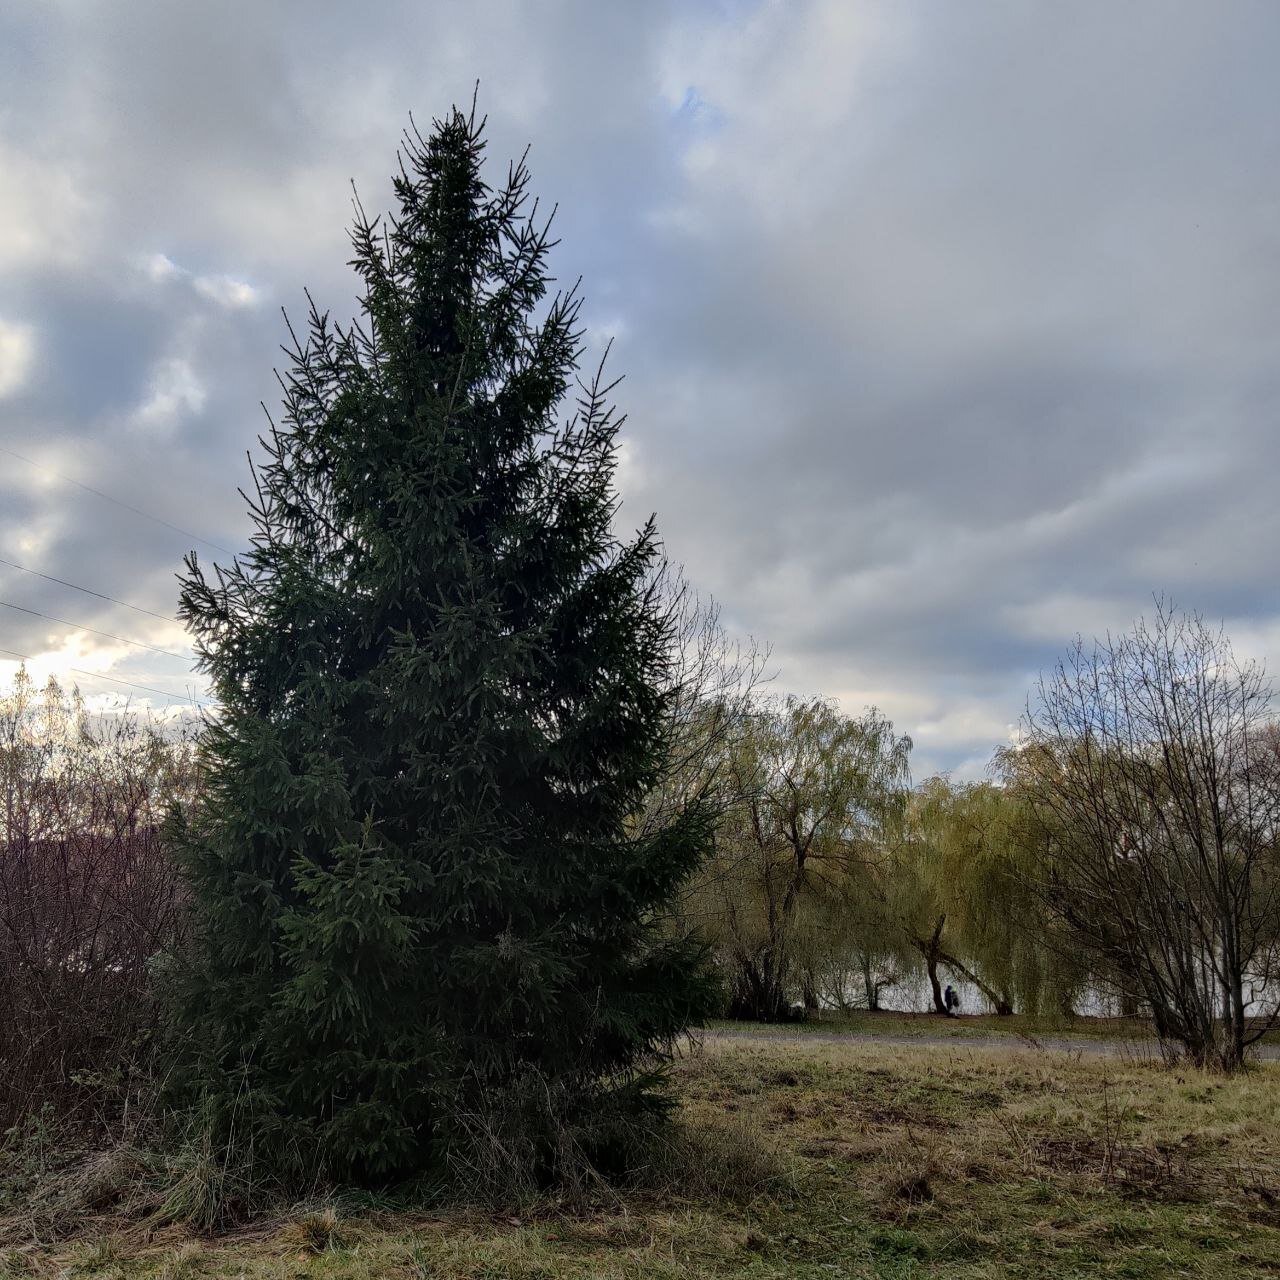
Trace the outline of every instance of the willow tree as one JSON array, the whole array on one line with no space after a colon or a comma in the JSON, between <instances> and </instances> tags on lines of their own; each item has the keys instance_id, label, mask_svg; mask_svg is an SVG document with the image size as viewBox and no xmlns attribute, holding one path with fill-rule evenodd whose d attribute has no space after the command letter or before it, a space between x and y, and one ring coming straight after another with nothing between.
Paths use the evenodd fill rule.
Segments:
<instances>
[{"instance_id":1,"label":"willow tree","mask_svg":"<svg viewBox=\"0 0 1280 1280\"><path fill-rule=\"evenodd\" d=\"M257 1152L367 1182L426 1167L463 1141L470 1125L499 1140L509 1120L538 1174L552 1174L570 1129L598 1112L655 1105L651 1074L676 1036L709 1008L713 989L696 943L658 930L654 917L706 851L710 823L696 802L638 826L634 817L665 772L678 624L659 585L662 556L652 520L629 539L615 535L616 417L600 377L579 383L579 303L572 292L548 297L549 228L530 204L523 161L492 189L483 176L482 124L456 110L429 134L407 136L390 219L357 216L353 263L363 285L362 319L344 329L313 305L307 336L294 342L282 423L267 434L251 487L252 549L210 574L191 556L181 606L222 709L204 738L209 790L184 840L200 937L181 1012L187 1089L219 1136L249 1135Z\"/></svg>"},{"instance_id":2,"label":"willow tree","mask_svg":"<svg viewBox=\"0 0 1280 1280\"><path fill-rule=\"evenodd\" d=\"M700 878L699 899L704 930L714 942L731 988L731 1013L767 1022L788 1017L794 1003L815 1007L819 997L814 974L838 952L852 955L854 907L866 895L866 872L879 857L905 800L910 740L895 733L892 724L875 710L849 717L827 701L794 699L758 706L748 718L727 763L738 798L720 823L714 854Z\"/></svg>"},{"instance_id":3,"label":"willow tree","mask_svg":"<svg viewBox=\"0 0 1280 1280\"><path fill-rule=\"evenodd\" d=\"M1016 1006L1028 1012L1068 1009L1078 984L1046 943L1046 922L1029 877L1031 850L1024 830L1020 794L989 782L957 783L941 777L927 780L912 796L903 842L895 851L890 910L895 910L926 971L936 1011L948 1013L942 991L942 973L970 982L998 1014L1011 1014Z\"/></svg>"}]
</instances>

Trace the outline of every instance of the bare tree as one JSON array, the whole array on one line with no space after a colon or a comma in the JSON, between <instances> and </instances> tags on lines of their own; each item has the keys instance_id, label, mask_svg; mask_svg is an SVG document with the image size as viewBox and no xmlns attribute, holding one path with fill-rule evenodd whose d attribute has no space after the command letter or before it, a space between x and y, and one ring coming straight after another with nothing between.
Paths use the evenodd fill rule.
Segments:
<instances>
[{"instance_id":1,"label":"bare tree","mask_svg":"<svg viewBox=\"0 0 1280 1280\"><path fill-rule=\"evenodd\" d=\"M1041 679L1025 722L1025 743L1006 760L1013 776L1026 787L1038 838L1038 880L1047 904L1090 958L1094 973L1151 1009L1157 1033L1169 1052L1228 1070L1241 1066L1248 1047L1276 1022L1280 1007L1276 979L1280 879L1277 857L1280 780L1269 683L1258 664L1237 660L1224 633L1160 603L1153 622L1087 647L1080 640L1050 674Z\"/></svg>"},{"instance_id":2,"label":"bare tree","mask_svg":"<svg viewBox=\"0 0 1280 1280\"><path fill-rule=\"evenodd\" d=\"M695 803L719 815L738 798L729 791L741 782L731 779L728 767L735 741L743 734L757 690L765 678L768 650L755 641L734 639L724 628L717 603L694 592L678 569L665 567L655 587L665 596L671 627L672 644L667 678L668 746L664 770L657 786L651 791L637 820L640 831L662 828L678 812Z\"/></svg>"}]
</instances>

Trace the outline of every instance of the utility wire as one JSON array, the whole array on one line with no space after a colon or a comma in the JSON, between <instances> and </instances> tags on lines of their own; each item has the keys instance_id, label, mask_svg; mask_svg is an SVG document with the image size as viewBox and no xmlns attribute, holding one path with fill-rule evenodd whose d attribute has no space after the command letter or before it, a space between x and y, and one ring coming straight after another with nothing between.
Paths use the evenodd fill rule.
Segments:
<instances>
[{"instance_id":1,"label":"utility wire","mask_svg":"<svg viewBox=\"0 0 1280 1280\"><path fill-rule=\"evenodd\" d=\"M43 579L122 606L142 614L170 623L176 621L174 617L159 614L97 591L27 567L0 557L0 564Z\"/></svg>"},{"instance_id":2,"label":"utility wire","mask_svg":"<svg viewBox=\"0 0 1280 1280\"><path fill-rule=\"evenodd\" d=\"M56 478L64 482L75 486L135 514L228 555L235 555L229 549L117 498L105 492L63 474L7 447L0 445L0 451Z\"/></svg>"},{"instance_id":3,"label":"utility wire","mask_svg":"<svg viewBox=\"0 0 1280 1280\"><path fill-rule=\"evenodd\" d=\"M0 606L41 618L122 643L189 662L191 661L191 655L184 655L142 642L132 640L66 620L58 618L0 599Z\"/></svg>"},{"instance_id":4,"label":"utility wire","mask_svg":"<svg viewBox=\"0 0 1280 1280\"><path fill-rule=\"evenodd\" d=\"M90 678L109 681L184 703L189 702L204 709L209 704L193 697L186 697L139 684L101 673L71 667L67 667L70 672ZM25 662L37 660L33 657L7 649L0 649L1 653L17 658Z\"/></svg>"}]
</instances>

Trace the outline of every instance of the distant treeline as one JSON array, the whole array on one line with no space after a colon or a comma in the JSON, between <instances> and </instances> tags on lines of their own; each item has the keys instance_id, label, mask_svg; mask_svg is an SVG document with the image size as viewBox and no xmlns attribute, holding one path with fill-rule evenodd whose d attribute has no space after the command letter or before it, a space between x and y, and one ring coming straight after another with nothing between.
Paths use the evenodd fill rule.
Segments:
<instances>
[{"instance_id":1,"label":"distant treeline","mask_svg":"<svg viewBox=\"0 0 1280 1280\"><path fill-rule=\"evenodd\" d=\"M1262 671L1235 659L1225 638L1194 618L1166 612L1117 642L1077 647L1039 684L1017 742L995 752L986 781L909 780L910 741L876 710L848 716L829 701L763 698L754 684L761 662L726 647L713 614L687 609L683 666L674 672L667 771L632 825L639 834L696 805L715 816L711 854L677 897L668 927L703 938L722 982L727 1015L774 1022L830 1011L877 1008L925 985L937 1014L948 1015L947 985L978 992L991 1013L1072 1014L1102 993L1119 1012L1149 1017L1169 1054L1231 1070L1276 1019L1280 920L1280 741ZM0 1125L45 1106L110 1112L147 1088L166 975L183 951L186 893L166 836L166 823L199 801L200 779L194 745L131 714L93 714L54 682L37 691L23 675L0 705L0 980L7 995L0 1021Z\"/></svg>"},{"instance_id":2,"label":"distant treeline","mask_svg":"<svg viewBox=\"0 0 1280 1280\"><path fill-rule=\"evenodd\" d=\"M742 698L700 762L722 809L713 855L682 898L681 914L711 945L726 984L728 1014L772 1022L830 1009L877 1008L895 989L927 979L936 1012L949 1014L944 988L953 982L977 989L993 1013L1071 1014L1102 993L1122 1012L1149 1016L1169 1053L1231 1069L1275 1019L1280 910L1280 743L1262 670L1235 658L1227 639L1198 618L1159 608L1156 618L1119 640L1076 646L1037 686L1016 742L994 752L987 780L967 783L934 776L912 787L908 768L911 743L875 710L850 716L823 700ZM693 714L685 732L700 732Z\"/></svg>"}]
</instances>

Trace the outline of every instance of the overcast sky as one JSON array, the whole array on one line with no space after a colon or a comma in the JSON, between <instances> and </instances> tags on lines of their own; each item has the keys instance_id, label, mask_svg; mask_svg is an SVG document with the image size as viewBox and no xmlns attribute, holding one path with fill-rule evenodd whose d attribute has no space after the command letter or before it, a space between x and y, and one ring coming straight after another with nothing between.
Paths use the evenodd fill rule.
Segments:
<instances>
[{"instance_id":1,"label":"overcast sky","mask_svg":"<svg viewBox=\"0 0 1280 1280\"><path fill-rule=\"evenodd\" d=\"M346 235L353 178L368 209L386 207L397 139L410 111L423 123L480 87L495 171L529 142L535 190L560 205L558 274L584 277L591 342L612 336L627 423L621 480L630 523L656 510L670 556L721 603L729 626L772 644L777 688L878 706L917 741L913 771L976 775L1019 717L1029 684L1075 634L1127 626L1159 592L1226 622L1241 649L1265 659L1276 653L1280 354L1280 7L1268 0L1051 3L649 2L297 4L43 0L0 14L0 443L46 468L0 453L0 557L166 615L175 608L175 571L192 538L53 477L51 469L228 549L243 545L245 456L273 400L282 306L298 312L304 285L341 317L356 307ZM186 663L0 606L0 648L37 656L34 671L101 671L157 689L200 690ZM0 564L0 600L182 654L182 629ZM86 694L114 687L81 675Z\"/></svg>"}]
</instances>

